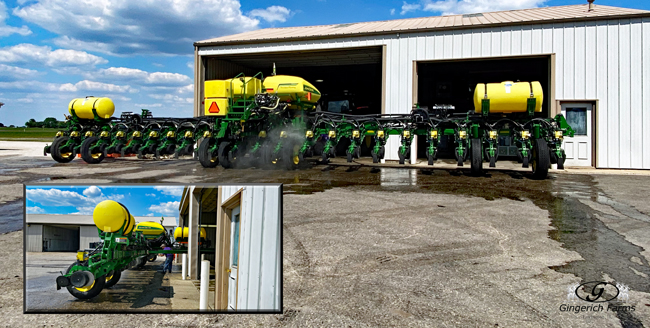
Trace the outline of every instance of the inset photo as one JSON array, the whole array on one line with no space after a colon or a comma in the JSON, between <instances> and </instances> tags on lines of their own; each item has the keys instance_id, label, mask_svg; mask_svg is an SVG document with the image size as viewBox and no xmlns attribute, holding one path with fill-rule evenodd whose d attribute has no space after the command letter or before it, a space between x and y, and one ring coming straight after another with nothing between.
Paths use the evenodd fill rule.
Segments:
<instances>
[{"instance_id":1,"label":"inset photo","mask_svg":"<svg viewBox=\"0 0 650 328\"><path fill-rule=\"evenodd\" d=\"M50 185L25 185L24 270L24 313L114 313L229 312L282 313L282 188L281 184L239 185Z\"/></svg>"}]
</instances>

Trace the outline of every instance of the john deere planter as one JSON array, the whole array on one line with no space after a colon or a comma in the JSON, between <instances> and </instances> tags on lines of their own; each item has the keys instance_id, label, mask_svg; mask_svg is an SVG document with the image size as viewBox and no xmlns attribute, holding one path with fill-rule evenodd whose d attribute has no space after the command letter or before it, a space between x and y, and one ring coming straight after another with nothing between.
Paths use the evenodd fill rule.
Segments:
<instances>
[{"instance_id":1,"label":"john deere planter","mask_svg":"<svg viewBox=\"0 0 650 328\"><path fill-rule=\"evenodd\" d=\"M142 222L136 226L133 216L129 212L122 204L111 200L107 200L99 203L93 211L93 219L98 231L101 242L95 249L78 250L76 261L70 265L66 272L56 278L57 289L64 287L75 297L81 299L88 299L97 296L103 289L115 285L120 279L122 271L132 268L144 266L147 260L155 259L156 254L185 253L185 249L176 247L171 250L161 250L161 243L171 245L170 238L161 224L154 222Z\"/></svg>"},{"instance_id":2,"label":"john deere planter","mask_svg":"<svg viewBox=\"0 0 650 328\"><path fill-rule=\"evenodd\" d=\"M510 138L517 149L517 157L524 168L531 167L535 178L545 178L552 163L562 169L566 156L561 146L564 136L573 136L573 131L561 114L551 118L536 117L542 110L543 94L540 82L511 82L477 84L474 90L474 108L458 111L454 105L438 105L428 108L416 106L407 114L351 115L327 112L313 112L321 96L319 91L307 81L299 77L279 75L264 78L260 72L251 78L241 74L232 79L206 81L203 115L195 118L156 118L146 109L140 114L124 113L118 118L111 117L115 108L109 98L74 99L69 106L68 128L58 132L51 145L45 146L45 152L61 163L70 162L78 153L86 163L98 164L107 156L135 155L139 158L192 155L206 168L216 167L233 168L251 166L296 169L309 157L318 156L323 164L336 154L338 145L345 139L345 154L349 163L360 157L362 144L369 148L374 163L379 163L385 157L385 146L389 137L400 138L397 156L401 165L410 159L411 146L416 135L425 140L428 165L433 165L439 155L442 138L446 138L459 167L469 160L474 175L483 174L483 162L494 168L499 157L499 138Z\"/></svg>"}]
</instances>

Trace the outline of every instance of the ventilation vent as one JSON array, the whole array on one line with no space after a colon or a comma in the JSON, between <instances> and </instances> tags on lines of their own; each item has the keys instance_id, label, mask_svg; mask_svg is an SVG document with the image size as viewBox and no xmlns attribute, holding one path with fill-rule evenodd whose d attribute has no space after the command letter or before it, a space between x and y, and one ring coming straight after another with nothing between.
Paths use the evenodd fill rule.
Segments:
<instances>
[{"instance_id":1,"label":"ventilation vent","mask_svg":"<svg viewBox=\"0 0 650 328\"><path fill-rule=\"evenodd\" d=\"M335 28L342 28L354 25L356 23L347 23L345 24L340 24L333 27Z\"/></svg>"},{"instance_id":2,"label":"ventilation vent","mask_svg":"<svg viewBox=\"0 0 650 328\"><path fill-rule=\"evenodd\" d=\"M464 18L479 17L483 17L483 14L481 13L476 13L472 14L465 14L461 16Z\"/></svg>"}]
</instances>

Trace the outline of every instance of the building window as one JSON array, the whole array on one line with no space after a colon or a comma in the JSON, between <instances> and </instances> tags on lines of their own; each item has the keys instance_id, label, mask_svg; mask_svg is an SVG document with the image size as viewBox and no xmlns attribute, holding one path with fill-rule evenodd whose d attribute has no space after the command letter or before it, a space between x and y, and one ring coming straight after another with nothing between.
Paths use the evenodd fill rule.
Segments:
<instances>
[{"instance_id":1,"label":"building window","mask_svg":"<svg viewBox=\"0 0 650 328\"><path fill-rule=\"evenodd\" d=\"M566 118L567 122L575 132L575 135L587 135L587 109L583 107L582 108L578 107L579 108L566 108Z\"/></svg>"}]
</instances>

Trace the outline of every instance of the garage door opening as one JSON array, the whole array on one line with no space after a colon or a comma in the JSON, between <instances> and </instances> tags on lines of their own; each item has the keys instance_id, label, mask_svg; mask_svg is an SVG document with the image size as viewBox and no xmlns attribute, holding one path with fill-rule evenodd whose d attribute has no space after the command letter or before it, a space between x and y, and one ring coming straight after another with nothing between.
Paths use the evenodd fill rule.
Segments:
<instances>
[{"instance_id":1,"label":"garage door opening","mask_svg":"<svg viewBox=\"0 0 650 328\"><path fill-rule=\"evenodd\" d=\"M473 97L475 88L477 83L499 83L505 81L540 81L544 94L544 100L541 113L535 113L535 117L550 117L551 99L550 94L552 78L551 73L551 56L546 56L529 57L451 61L417 62L417 87L416 102L421 106L431 108L435 105L451 105L455 107L454 113L463 114L474 110ZM446 137L441 138L439 156L443 158L454 158L454 143L452 137ZM499 142L499 154L504 157L517 156L510 138L503 137ZM417 148L417 158L425 158L426 140L419 138Z\"/></svg>"},{"instance_id":2,"label":"garage door opening","mask_svg":"<svg viewBox=\"0 0 650 328\"><path fill-rule=\"evenodd\" d=\"M230 78L242 72L248 75L253 75L260 71L266 76L272 75L274 63L277 75L292 75L301 77L312 83L322 94L317 110L354 114L378 114L382 112L382 55L383 51L382 47L365 47L359 48L309 51L298 51L275 53L252 54L231 56L203 57L205 68L205 80L222 79Z\"/></svg>"},{"instance_id":3,"label":"garage door opening","mask_svg":"<svg viewBox=\"0 0 650 328\"><path fill-rule=\"evenodd\" d=\"M42 235L43 241L42 245L43 249L43 252L76 252L79 248L79 226L59 225L43 225L43 231Z\"/></svg>"}]
</instances>

